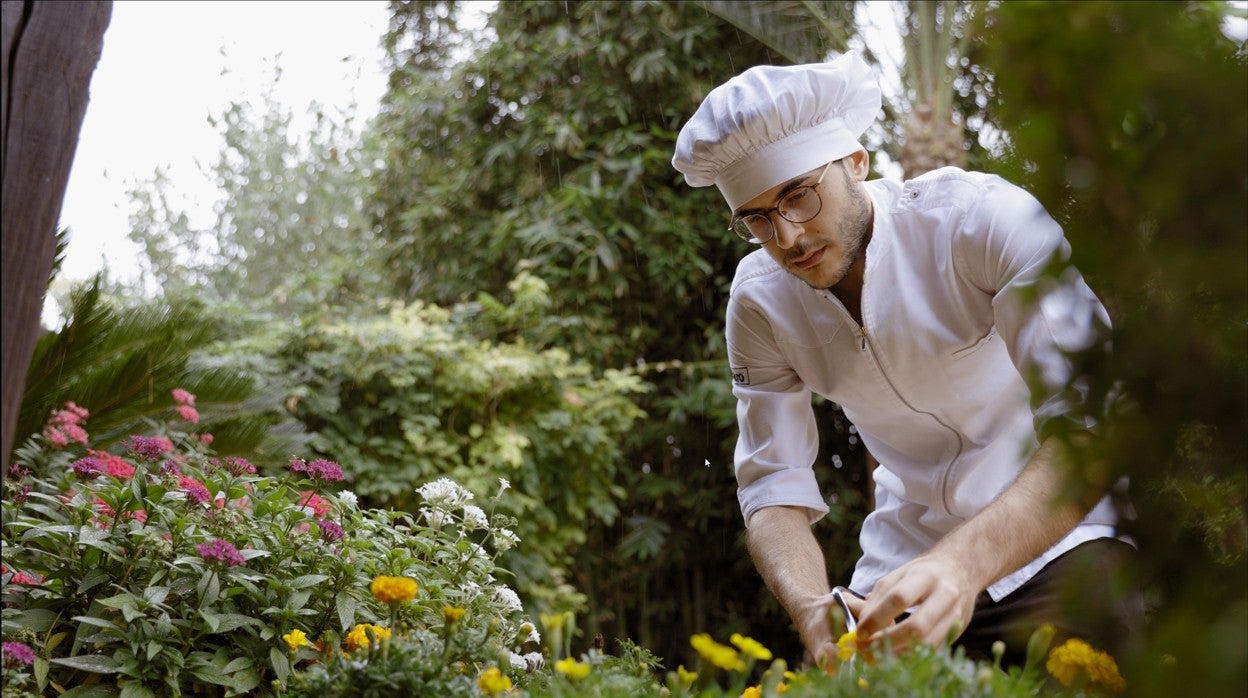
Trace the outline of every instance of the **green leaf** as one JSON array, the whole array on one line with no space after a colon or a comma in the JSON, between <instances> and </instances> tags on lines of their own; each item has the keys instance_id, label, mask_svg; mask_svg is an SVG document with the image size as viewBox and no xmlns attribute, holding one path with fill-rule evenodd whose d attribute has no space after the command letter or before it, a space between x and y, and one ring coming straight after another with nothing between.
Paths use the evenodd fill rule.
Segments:
<instances>
[{"instance_id":1,"label":"green leaf","mask_svg":"<svg viewBox=\"0 0 1248 698\"><path fill-rule=\"evenodd\" d=\"M101 655L80 655L76 656L50 659L51 663L93 673L106 674L116 673L120 670L122 663L113 657Z\"/></svg>"},{"instance_id":2,"label":"green leaf","mask_svg":"<svg viewBox=\"0 0 1248 698\"><path fill-rule=\"evenodd\" d=\"M11 624L17 627L29 629L40 633L49 631L60 615L48 609L29 609L20 611L12 615L5 614L5 624Z\"/></svg>"},{"instance_id":3,"label":"green leaf","mask_svg":"<svg viewBox=\"0 0 1248 698\"><path fill-rule=\"evenodd\" d=\"M297 590L316 585L330 578L328 575L316 574L310 574L297 577L286 584L291 588Z\"/></svg>"},{"instance_id":4,"label":"green leaf","mask_svg":"<svg viewBox=\"0 0 1248 698\"><path fill-rule=\"evenodd\" d=\"M290 672L290 662L285 651L277 647L271 647L269 653L270 659L270 663L278 680L284 682L287 680Z\"/></svg>"},{"instance_id":5,"label":"green leaf","mask_svg":"<svg viewBox=\"0 0 1248 698\"><path fill-rule=\"evenodd\" d=\"M339 594L335 600L336 608L342 631L346 631L353 627L355 623L355 614L359 603L353 598L345 594Z\"/></svg>"},{"instance_id":6,"label":"green leaf","mask_svg":"<svg viewBox=\"0 0 1248 698\"><path fill-rule=\"evenodd\" d=\"M112 698L118 695L118 692L114 686L101 684L93 684L91 685L79 686L69 690L62 694L60 698Z\"/></svg>"},{"instance_id":7,"label":"green leaf","mask_svg":"<svg viewBox=\"0 0 1248 698\"><path fill-rule=\"evenodd\" d=\"M164 602L170 592L170 588L162 586L147 587L143 591L143 596L149 603L160 604Z\"/></svg>"},{"instance_id":8,"label":"green leaf","mask_svg":"<svg viewBox=\"0 0 1248 698\"><path fill-rule=\"evenodd\" d=\"M200 615L207 625L210 633L216 633L220 624L220 618L216 615L205 609L200 609Z\"/></svg>"},{"instance_id":9,"label":"green leaf","mask_svg":"<svg viewBox=\"0 0 1248 698\"><path fill-rule=\"evenodd\" d=\"M72 619L78 622L81 626L86 625L98 627L120 634L124 634L124 629L115 622L93 616L74 616Z\"/></svg>"},{"instance_id":10,"label":"green leaf","mask_svg":"<svg viewBox=\"0 0 1248 698\"><path fill-rule=\"evenodd\" d=\"M236 680L232 677L227 675L215 666L205 664L197 667L191 670L192 675L208 683L224 686L238 690L242 690Z\"/></svg>"},{"instance_id":11,"label":"green leaf","mask_svg":"<svg viewBox=\"0 0 1248 698\"><path fill-rule=\"evenodd\" d=\"M123 686L120 694L120 698L155 698L156 694L151 690L140 684L131 683Z\"/></svg>"},{"instance_id":12,"label":"green leaf","mask_svg":"<svg viewBox=\"0 0 1248 698\"><path fill-rule=\"evenodd\" d=\"M262 627L263 623L254 618L241 614L228 613L215 616L218 622L215 632L222 633L231 631L244 626L253 626Z\"/></svg>"},{"instance_id":13,"label":"green leaf","mask_svg":"<svg viewBox=\"0 0 1248 698\"><path fill-rule=\"evenodd\" d=\"M78 593L82 594L109 580L111 575L105 569L95 568L87 573L83 578L78 587Z\"/></svg>"}]
</instances>

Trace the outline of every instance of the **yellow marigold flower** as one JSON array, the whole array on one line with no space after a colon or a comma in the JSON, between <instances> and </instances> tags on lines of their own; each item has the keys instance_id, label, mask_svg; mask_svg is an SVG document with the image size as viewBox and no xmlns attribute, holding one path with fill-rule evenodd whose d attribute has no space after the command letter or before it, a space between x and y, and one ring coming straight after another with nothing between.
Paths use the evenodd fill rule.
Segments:
<instances>
[{"instance_id":1,"label":"yellow marigold flower","mask_svg":"<svg viewBox=\"0 0 1248 698\"><path fill-rule=\"evenodd\" d=\"M869 687L870 684L866 678L860 677L857 682L857 685L861 688L865 689Z\"/></svg>"},{"instance_id":2,"label":"yellow marigold flower","mask_svg":"<svg viewBox=\"0 0 1248 698\"><path fill-rule=\"evenodd\" d=\"M466 608L444 606L443 609L444 618L447 624L451 624L457 622L463 618L466 613Z\"/></svg>"},{"instance_id":3,"label":"yellow marigold flower","mask_svg":"<svg viewBox=\"0 0 1248 698\"><path fill-rule=\"evenodd\" d=\"M698 673L693 671L687 671L683 665L679 665L677 669L677 676L681 685L686 688L690 687L698 678Z\"/></svg>"},{"instance_id":4,"label":"yellow marigold flower","mask_svg":"<svg viewBox=\"0 0 1248 698\"><path fill-rule=\"evenodd\" d=\"M1089 684L1116 693L1125 690L1125 682L1112 656L1094 648L1086 642L1077 638L1072 638L1050 652L1046 667L1050 674L1067 687L1072 686L1081 675L1086 677Z\"/></svg>"},{"instance_id":5,"label":"yellow marigold flower","mask_svg":"<svg viewBox=\"0 0 1248 698\"><path fill-rule=\"evenodd\" d=\"M761 698L762 695L761 686L748 686L742 693L740 698Z\"/></svg>"},{"instance_id":6,"label":"yellow marigold flower","mask_svg":"<svg viewBox=\"0 0 1248 698\"><path fill-rule=\"evenodd\" d=\"M856 631L849 631L841 636L837 641L838 652L837 657L842 662L847 661L853 657L857 651L857 636Z\"/></svg>"},{"instance_id":7,"label":"yellow marigold flower","mask_svg":"<svg viewBox=\"0 0 1248 698\"><path fill-rule=\"evenodd\" d=\"M353 651L367 647L371 644L368 637L368 632L371 628L374 637L378 643L391 637L391 631L387 628L370 624L357 624L348 634L345 639L346 646L349 650Z\"/></svg>"},{"instance_id":8,"label":"yellow marigold flower","mask_svg":"<svg viewBox=\"0 0 1248 698\"><path fill-rule=\"evenodd\" d=\"M708 633L694 634L690 641L692 646L699 654L703 660L717 667L730 671L744 671L745 665L737 651L730 647L715 642Z\"/></svg>"},{"instance_id":9,"label":"yellow marigold flower","mask_svg":"<svg viewBox=\"0 0 1248 698\"><path fill-rule=\"evenodd\" d=\"M591 668L589 664L584 662L580 662L570 657L558 661L554 664L556 671L563 674L573 681L578 681L587 676L590 672Z\"/></svg>"},{"instance_id":10,"label":"yellow marigold flower","mask_svg":"<svg viewBox=\"0 0 1248 698\"><path fill-rule=\"evenodd\" d=\"M746 655L760 661L767 661L771 660L773 656L770 650L755 640L751 638L743 636L738 633L734 633L730 639L732 643Z\"/></svg>"},{"instance_id":11,"label":"yellow marigold flower","mask_svg":"<svg viewBox=\"0 0 1248 698\"><path fill-rule=\"evenodd\" d=\"M778 694L782 694L786 693L789 689L789 685L785 683L781 682L777 686L776 690Z\"/></svg>"},{"instance_id":12,"label":"yellow marigold flower","mask_svg":"<svg viewBox=\"0 0 1248 698\"><path fill-rule=\"evenodd\" d=\"M412 600L417 594L417 585L414 579L406 577L378 576L371 582L370 589L375 598L383 602L392 603Z\"/></svg>"},{"instance_id":13,"label":"yellow marigold flower","mask_svg":"<svg viewBox=\"0 0 1248 698\"><path fill-rule=\"evenodd\" d=\"M491 666L484 671L477 679L477 686L484 693L488 695L493 695L505 692L512 688L512 683L509 677L505 675L495 666Z\"/></svg>"},{"instance_id":14,"label":"yellow marigold flower","mask_svg":"<svg viewBox=\"0 0 1248 698\"><path fill-rule=\"evenodd\" d=\"M303 630L298 629L294 629L290 632L281 636L288 646L290 651L294 652L303 646L312 646Z\"/></svg>"}]
</instances>

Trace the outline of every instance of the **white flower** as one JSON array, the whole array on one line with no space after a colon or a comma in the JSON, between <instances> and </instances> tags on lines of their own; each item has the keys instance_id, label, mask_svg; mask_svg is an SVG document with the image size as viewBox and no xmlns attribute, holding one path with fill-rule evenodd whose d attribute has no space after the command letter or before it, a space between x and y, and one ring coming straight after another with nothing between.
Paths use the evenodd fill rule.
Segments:
<instances>
[{"instance_id":1,"label":"white flower","mask_svg":"<svg viewBox=\"0 0 1248 698\"><path fill-rule=\"evenodd\" d=\"M508 659L511 666L518 669L528 671L528 663L525 658L514 653L508 652Z\"/></svg>"},{"instance_id":2,"label":"white flower","mask_svg":"<svg viewBox=\"0 0 1248 698\"><path fill-rule=\"evenodd\" d=\"M453 510L473 498L473 494L449 478L440 478L415 490L432 506Z\"/></svg>"},{"instance_id":3,"label":"white flower","mask_svg":"<svg viewBox=\"0 0 1248 698\"><path fill-rule=\"evenodd\" d=\"M520 539L514 532L509 529L504 528L500 528L494 531L494 537L495 545L499 551L506 551L514 548Z\"/></svg>"},{"instance_id":4,"label":"white flower","mask_svg":"<svg viewBox=\"0 0 1248 698\"><path fill-rule=\"evenodd\" d=\"M446 521L447 515L441 511L421 508L420 512L425 518L429 526L435 529L440 529Z\"/></svg>"},{"instance_id":5,"label":"white flower","mask_svg":"<svg viewBox=\"0 0 1248 698\"><path fill-rule=\"evenodd\" d=\"M500 487L495 497L500 497L506 490L510 488L510 484L508 480L504 478L498 478Z\"/></svg>"},{"instance_id":6,"label":"white flower","mask_svg":"<svg viewBox=\"0 0 1248 698\"><path fill-rule=\"evenodd\" d=\"M524 610L522 604L517 594L507 586L503 585L495 589L494 596L494 601L502 607L504 611L509 612Z\"/></svg>"},{"instance_id":7,"label":"white flower","mask_svg":"<svg viewBox=\"0 0 1248 698\"><path fill-rule=\"evenodd\" d=\"M531 672L539 670L544 666L544 656L539 652L531 652L523 655L523 657L527 665L527 671Z\"/></svg>"},{"instance_id":8,"label":"white flower","mask_svg":"<svg viewBox=\"0 0 1248 698\"><path fill-rule=\"evenodd\" d=\"M522 639L521 642L530 642L540 644L541 642L541 636L534 624L530 621L526 621L520 625L520 633L523 634L527 632L527 636Z\"/></svg>"},{"instance_id":9,"label":"white flower","mask_svg":"<svg viewBox=\"0 0 1248 698\"><path fill-rule=\"evenodd\" d=\"M468 530L473 530L489 527L489 521L484 511L479 507L472 505L465 505L463 508L463 523Z\"/></svg>"},{"instance_id":10,"label":"white flower","mask_svg":"<svg viewBox=\"0 0 1248 698\"><path fill-rule=\"evenodd\" d=\"M353 492L348 490L340 491L337 496L339 501L346 507L352 509L356 508L358 504L358 496Z\"/></svg>"}]
</instances>

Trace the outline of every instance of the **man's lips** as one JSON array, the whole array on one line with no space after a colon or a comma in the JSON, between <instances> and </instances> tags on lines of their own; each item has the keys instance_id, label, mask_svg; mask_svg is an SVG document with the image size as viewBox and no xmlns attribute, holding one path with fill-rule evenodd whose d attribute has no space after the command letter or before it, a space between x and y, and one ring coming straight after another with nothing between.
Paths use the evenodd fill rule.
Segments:
<instances>
[{"instance_id":1,"label":"man's lips","mask_svg":"<svg viewBox=\"0 0 1248 698\"><path fill-rule=\"evenodd\" d=\"M804 270L811 268L820 262L824 254L826 248L820 247L820 248L800 258L794 260L790 263L795 267Z\"/></svg>"}]
</instances>

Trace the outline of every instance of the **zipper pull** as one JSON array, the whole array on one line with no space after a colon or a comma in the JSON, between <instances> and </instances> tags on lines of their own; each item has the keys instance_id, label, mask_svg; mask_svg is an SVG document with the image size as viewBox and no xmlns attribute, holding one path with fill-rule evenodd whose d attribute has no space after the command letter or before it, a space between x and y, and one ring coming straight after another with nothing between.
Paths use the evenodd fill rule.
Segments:
<instances>
[{"instance_id":1,"label":"zipper pull","mask_svg":"<svg viewBox=\"0 0 1248 698\"><path fill-rule=\"evenodd\" d=\"M865 327L859 327L858 332L861 344L861 350L866 352L867 348L867 339L866 334Z\"/></svg>"}]
</instances>

